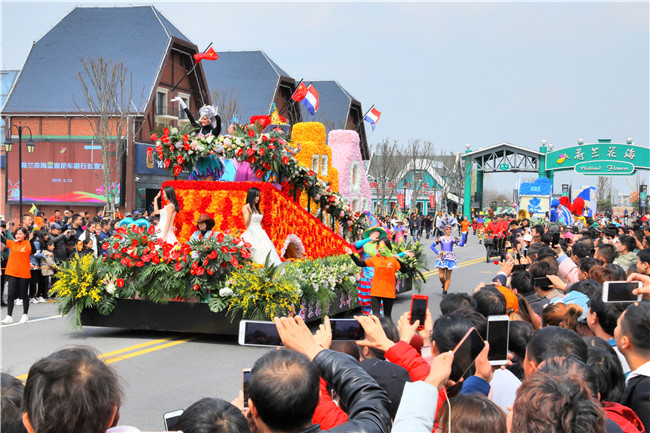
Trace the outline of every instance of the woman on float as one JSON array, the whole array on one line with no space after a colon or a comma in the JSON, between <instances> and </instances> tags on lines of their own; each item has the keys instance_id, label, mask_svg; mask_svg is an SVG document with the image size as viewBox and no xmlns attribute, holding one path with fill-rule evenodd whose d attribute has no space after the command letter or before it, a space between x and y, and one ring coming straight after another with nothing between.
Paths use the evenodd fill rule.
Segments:
<instances>
[{"instance_id":1,"label":"woman on float","mask_svg":"<svg viewBox=\"0 0 650 433\"><path fill-rule=\"evenodd\" d=\"M377 243L380 238L387 237L386 231L380 227L373 227L364 231L363 235L363 239L354 244L356 249L361 249L361 260L365 261L376 254ZM363 267L361 271L361 277L358 283L358 302L362 309L362 313L368 315L372 314L371 301L371 289L374 272L373 267Z\"/></svg>"},{"instance_id":2,"label":"woman on float","mask_svg":"<svg viewBox=\"0 0 650 433\"><path fill-rule=\"evenodd\" d=\"M177 97L170 100L178 102L180 107L184 110L190 122L197 130L197 137L219 136L221 132L221 119L218 113L218 108L208 105L203 106L199 111L199 122L196 121L182 98ZM198 163L193 169L189 177L190 180L194 180L211 181L219 179L223 173L225 167L216 154L211 154L199 159ZM195 147L196 143L189 146Z\"/></svg>"},{"instance_id":3,"label":"woman on float","mask_svg":"<svg viewBox=\"0 0 650 433\"><path fill-rule=\"evenodd\" d=\"M245 204L242 209L242 213L247 230L242 234L241 238L250 244L253 261L259 264L265 265L268 256L269 264L279 266L282 262L274 245L261 225L263 215L260 211L259 207L260 199L260 189L252 187L248 191Z\"/></svg>"},{"instance_id":4,"label":"woman on float","mask_svg":"<svg viewBox=\"0 0 650 433\"><path fill-rule=\"evenodd\" d=\"M354 255L351 249L346 247L346 254L349 254L356 265L363 268L373 268L373 274L370 292L372 314L380 317L382 310L385 317L391 318L392 307L395 297L395 287L396 273L403 265L392 252L392 246L388 237L384 236L377 240L375 255L364 260L359 259L356 255ZM415 256L412 252L407 250L398 256L408 255L410 258Z\"/></svg>"},{"instance_id":5,"label":"woman on float","mask_svg":"<svg viewBox=\"0 0 650 433\"><path fill-rule=\"evenodd\" d=\"M452 218L451 220L446 220L447 222L444 228L445 235L437 238L431 246L432 251L439 255L435 265L439 270L439 278L442 285L442 295L446 295L450 284L452 270L458 267L458 262L453 250L453 245L456 244L460 247L464 247L466 240L466 233L464 233L461 242L457 238L451 236L452 226L456 220ZM441 244L441 252L436 249L436 244Z\"/></svg>"},{"instance_id":6,"label":"woman on float","mask_svg":"<svg viewBox=\"0 0 650 433\"><path fill-rule=\"evenodd\" d=\"M158 199L161 195L160 191L155 198L153 204L155 209L151 216L159 215L160 219L156 227L156 232L160 238L167 243L172 244L179 243L174 233L174 220L176 215L180 209L176 196L174 188L168 185L164 188L162 193L164 196L165 200L168 204L160 210L158 207Z\"/></svg>"}]
</instances>

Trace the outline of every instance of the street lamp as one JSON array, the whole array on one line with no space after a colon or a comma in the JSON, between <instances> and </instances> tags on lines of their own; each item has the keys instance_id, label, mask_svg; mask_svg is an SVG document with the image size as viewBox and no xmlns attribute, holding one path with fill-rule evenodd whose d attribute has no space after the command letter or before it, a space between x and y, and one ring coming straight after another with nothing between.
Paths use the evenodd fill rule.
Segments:
<instances>
[{"instance_id":1,"label":"street lamp","mask_svg":"<svg viewBox=\"0 0 650 433\"><path fill-rule=\"evenodd\" d=\"M36 145L32 139L32 132L29 126L22 126L21 121L18 125L11 125L10 131L14 128L16 128L18 132L18 148L19 170L19 206L20 212L19 219L22 218L23 211L22 204L23 193L22 162L22 138L23 130L28 130L30 137L26 144L28 153L33 153ZM10 138L4 142L5 152L10 153L13 147L13 140ZM8 166L7 164L6 170L8 170Z\"/></svg>"}]
</instances>

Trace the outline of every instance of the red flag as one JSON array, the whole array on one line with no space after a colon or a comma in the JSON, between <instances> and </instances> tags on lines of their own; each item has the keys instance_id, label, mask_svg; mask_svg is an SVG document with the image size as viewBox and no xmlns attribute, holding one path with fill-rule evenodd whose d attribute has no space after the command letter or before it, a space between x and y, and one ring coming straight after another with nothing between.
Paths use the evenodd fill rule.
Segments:
<instances>
[{"instance_id":1,"label":"red flag","mask_svg":"<svg viewBox=\"0 0 650 433\"><path fill-rule=\"evenodd\" d=\"M218 55L212 47L210 47L206 52L202 53L198 53L194 54L194 58L196 63L198 64L201 60L205 59L206 60L214 60L218 59Z\"/></svg>"},{"instance_id":2,"label":"red flag","mask_svg":"<svg viewBox=\"0 0 650 433\"><path fill-rule=\"evenodd\" d=\"M303 100L307 94L308 90L304 83L301 82L291 97L291 99L297 102L299 102Z\"/></svg>"}]
</instances>

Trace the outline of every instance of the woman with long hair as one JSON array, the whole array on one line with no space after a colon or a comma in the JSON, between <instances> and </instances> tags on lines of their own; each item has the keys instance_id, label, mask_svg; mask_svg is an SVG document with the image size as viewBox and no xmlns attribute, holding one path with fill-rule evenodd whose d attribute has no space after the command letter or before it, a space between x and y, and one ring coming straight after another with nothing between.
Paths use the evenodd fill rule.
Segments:
<instances>
[{"instance_id":1,"label":"woman with long hair","mask_svg":"<svg viewBox=\"0 0 650 433\"><path fill-rule=\"evenodd\" d=\"M8 289L7 316L2 320L1 324L9 324L14 322L13 315L14 301L17 299L22 299L23 313L19 323L25 323L29 320L28 316L29 304L29 287L31 279L30 262L30 256L32 251L32 247L29 237L29 232L25 227L21 226L16 229L11 237L6 240L6 246L10 251L5 273L8 278Z\"/></svg>"},{"instance_id":2,"label":"woman with long hair","mask_svg":"<svg viewBox=\"0 0 650 433\"><path fill-rule=\"evenodd\" d=\"M260 210L259 206L261 198L260 189L253 187L248 190L245 204L242 209L242 213L247 230L241 235L242 239L251 245L251 252L253 261L257 263L265 265L268 257L269 264L280 265L282 262L274 245L261 225L263 215Z\"/></svg>"},{"instance_id":3,"label":"woman with long hair","mask_svg":"<svg viewBox=\"0 0 650 433\"><path fill-rule=\"evenodd\" d=\"M176 196L174 188L168 185L163 189L162 193L167 204L161 209L158 208L158 199L161 195L161 191L157 194L153 202L154 208L152 215L159 215L160 219L156 227L156 231L161 239L170 244L179 243L174 233L174 220L176 215L180 209Z\"/></svg>"},{"instance_id":4,"label":"woman with long hair","mask_svg":"<svg viewBox=\"0 0 650 433\"><path fill-rule=\"evenodd\" d=\"M368 267L374 268L374 274L370 291L372 312L376 316L380 316L383 306L383 316L391 318L392 307L395 299L395 288L396 272L404 265L392 254L392 246L388 237L382 237L377 241L376 255L365 260L361 260L355 255L349 247L346 247L346 254L349 254L356 265L363 268ZM404 253L410 257L414 257L414 254L409 250Z\"/></svg>"}]
</instances>

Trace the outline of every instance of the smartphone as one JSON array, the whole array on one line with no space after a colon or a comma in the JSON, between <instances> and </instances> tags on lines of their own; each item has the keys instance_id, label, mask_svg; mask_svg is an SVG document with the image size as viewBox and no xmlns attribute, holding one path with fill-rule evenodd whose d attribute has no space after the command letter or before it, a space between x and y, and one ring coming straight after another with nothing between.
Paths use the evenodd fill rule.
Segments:
<instances>
[{"instance_id":1,"label":"smartphone","mask_svg":"<svg viewBox=\"0 0 650 433\"><path fill-rule=\"evenodd\" d=\"M513 265L513 267L512 272L519 271L523 271L527 270L530 265L528 264L515 264L517 265Z\"/></svg>"},{"instance_id":2,"label":"smartphone","mask_svg":"<svg viewBox=\"0 0 650 433\"><path fill-rule=\"evenodd\" d=\"M642 300L642 294L635 295L631 292L643 285L640 281L629 282L623 281L606 281L603 283L602 298L603 302L614 303L628 303L637 302Z\"/></svg>"},{"instance_id":3,"label":"smartphone","mask_svg":"<svg viewBox=\"0 0 650 433\"><path fill-rule=\"evenodd\" d=\"M452 364L452 368L450 376L451 380L458 382L465 374L473 364L475 359L483 349L485 345L483 340L475 328L472 327L458 344L454 350L454 359Z\"/></svg>"},{"instance_id":4,"label":"smartphone","mask_svg":"<svg viewBox=\"0 0 650 433\"><path fill-rule=\"evenodd\" d=\"M283 345L276 326L274 322L246 320L241 320L239 328L239 339L238 341L240 345L261 346L281 346Z\"/></svg>"},{"instance_id":5,"label":"smartphone","mask_svg":"<svg viewBox=\"0 0 650 433\"><path fill-rule=\"evenodd\" d=\"M597 249L594 248L590 249L589 254L588 256L593 258L594 256L595 258L595 254L596 250Z\"/></svg>"},{"instance_id":6,"label":"smartphone","mask_svg":"<svg viewBox=\"0 0 650 433\"><path fill-rule=\"evenodd\" d=\"M244 407L248 409L249 390L248 388L251 369L247 368L242 371L242 386L244 403Z\"/></svg>"},{"instance_id":7,"label":"smartphone","mask_svg":"<svg viewBox=\"0 0 650 433\"><path fill-rule=\"evenodd\" d=\"M552 283L548 277L536 277L538 278L534 278L534 286L537 287L544 288L549 287L553 284Z\"/></svg>"},{"instance_id":8,"label":"smartphone","mask_svg":"<svg viewBox=\"0 0 650 433\"><path fill-rule=\"evenodd\" d=\"M527 249L524 249L523 252L523 256L526 257L527 257L528 254Z\"/></svg>"},{"instance_id":9,"label":"smartphone","mask_svg":"<svg viewBox=\"0 0 650 433\"><path fill-rule=\"evenodd\" d=\"M552 239L552 243L555 247L556 246L559 244L560 238L560 233L558 232L554 232L553 235Z\"/></svg>"},{"instance_id":10,"label":"smartphone","mask_svg":"<svg viewBox=\"0 0 650 433\"><path fill-rule=\"evenodd\" d=\"M412 298L410 314L410 323L412 324L419 319L419 324L418 329L424 329L424 325L426 317L426 313L428 305L428 296L413 294Z\"/></svg>"},{"instance_id":11,"label":"smartphone","mask_svg":"<svg viewBox=\"0 0 650 433\"><path fill-rule=\"evenodd\" d=\"M330 323L332 332L332 341L357 341L365 339L365 331L358 321L354 319L330 319Z\"/></svg>"},{"instance_id":12,"label":"smartphone","mask_svg":"<svg viewBox=\"0 0 650 433\"><path fill-rule=\"evenodd\" d=\"M176 431L177 424L180 417L184 411L182 410L178 410L166 413L163 416L164 426L166 431Z\"/></svg>"},{"instance_id":13,"label":"smartphone","mask_svg":"<svg viewBox=\"0 0 650 433\"><path fill-rule=\"evenodd\" d=\"M487 340L490 346L488 354L488 359L491 365L496 366L505 365L507 362L508 356L509 326L509 316L505 315L493 315L488 316L487 333Z\"/></svg>"}]
</instances>

